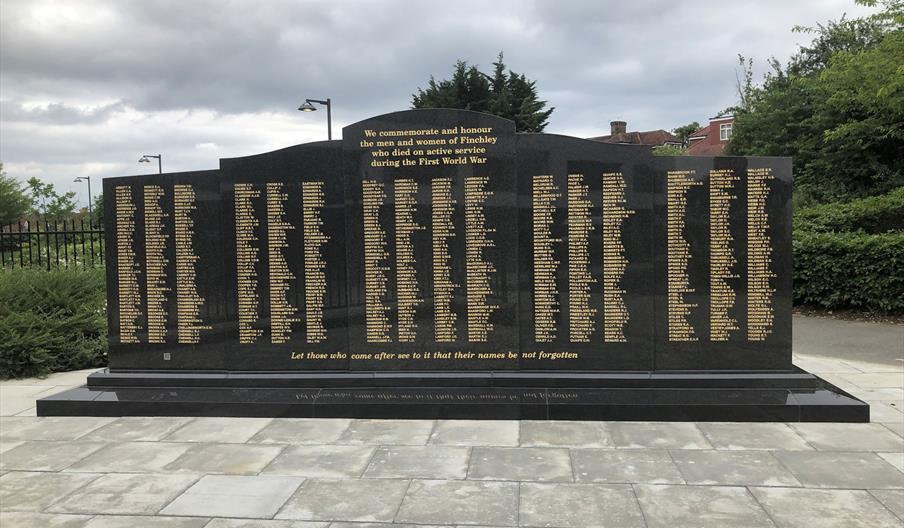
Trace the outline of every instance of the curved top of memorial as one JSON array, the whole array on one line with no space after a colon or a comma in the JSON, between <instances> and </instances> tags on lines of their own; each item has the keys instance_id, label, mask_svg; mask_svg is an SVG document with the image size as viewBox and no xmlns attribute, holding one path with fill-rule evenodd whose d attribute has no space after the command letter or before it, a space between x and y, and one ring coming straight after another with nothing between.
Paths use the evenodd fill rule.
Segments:
<instances>
[{"instance_id":1,"label":"curved top of memorial","mask_svg":"<svg viewBox=\"0 0 904 528\"><path fill-rule=\"evenodd\" d=\"M431 131L438 131L436 135L440 134L442 130L457 126L466 126L474 128L491 128L497 133L515 133L515 125L514 121L491 114L469 110L438 108L415 109L392 112L369 118L349 125L343 128L343 138L357 135L364 129L384 130L388 133L411 136L429 136Z\"/></svg>"}]
</instances>

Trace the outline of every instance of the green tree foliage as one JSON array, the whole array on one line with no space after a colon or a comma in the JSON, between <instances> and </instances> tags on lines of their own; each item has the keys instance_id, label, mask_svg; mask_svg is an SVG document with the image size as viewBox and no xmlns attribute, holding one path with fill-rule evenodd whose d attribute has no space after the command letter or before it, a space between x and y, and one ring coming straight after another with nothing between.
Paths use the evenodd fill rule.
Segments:
<instances>
[{"instance_id":1,"label":"green tree foliage","mask_svg":"<svg viewBox=\"0 0 904 528\"><path fill-rule=\"evenodd\" d=\"M879 194L904 184L904 19L904 1L888 0L881 3L882 12L871 17L849 20L845 18L812 28L798 28L794 30L814 34L813 42L799 49L786 66L771 59L771 70L760 85L739 83L742 104L732 109L737 117L729 149L730 154L790 156L794 158L796 194L806 201L820 203Z\"/></svg>"},{"instance_id":2,"label":"green tree foliage","mask_svg":"<svg viewBox=\"0 0 904 528\"><path fill-rule=\"evenodd\" d=\"M477 66L461 60L457 61L450 79L437 81L432 75L425 89L418 88L418 92L412 95L412 108L455 108L489 113L513 120L518 132L542 132L548 123L553 107L546 108L548 102L539 99L535 81L530 80L523 74L518 74L511 70L507 71L500 51L492 75L480 72Z\"/></svg>"},{"instance_id":3,"label":"green tree foliage","mask_svg":"<svg viewBox=\"0 0 904 528\"><path fill-rule=\"evenodd\" d=\"M12 223L20 219L28 213L31 205L31 201L18 180L4 172L2 163L0 163L0 226Z\"/></svg>"},{"instance_id":4,"label":"green tree foliage","mask_svg":"<svg viewBox=\"0 0 904 528\"><path fill-rule=\"evenodd\" d=\"M682 156L687 154L687 149L684 147L673 145L664 145L660 146L652 147L652 154L659 156Z\"/></svg>"},{"instance_id":5,"label":"green tree foliage","mask_svg":"<svg viewBox=\"0 0 904 528\"><path fill-rule=\"evenodd\" d=\"M91 220L92 225L96 227L103 227L104 223L104 206L103 195L102 193L93 197Z\"/></svg>"},{"instance_id":6,"label":"green tree foliage","mask_svg":"<svg viewBox=\"0 0 904 528\"><path fill-rule=\"evenodd\" d=\"M42 182L33 176L27 182L31 194L32 206L32 214L39 215L45 218L56 219L72 214L76 209L75 197L77 193L70 191L61 195L56 192L53 184Z\"/></svg>"},{"instance_id":7,"label":"green tree foliage","mask_svg":"<svg viewBox=\"0 0 904 528\"><path fill-rule=\"evenodd\" d=\"M687 143L687 139L689 135L701 128L700 124L695 121L688 124L674 128L671 132L675 135L685 144Z\"/></svg>"}]
</instances>

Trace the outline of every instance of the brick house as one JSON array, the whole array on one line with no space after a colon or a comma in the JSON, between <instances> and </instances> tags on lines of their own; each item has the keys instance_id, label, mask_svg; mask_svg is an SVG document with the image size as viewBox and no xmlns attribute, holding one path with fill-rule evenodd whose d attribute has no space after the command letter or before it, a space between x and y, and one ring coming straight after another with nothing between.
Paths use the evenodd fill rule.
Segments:
<instances>
[{"instance_id":1,"label":"brick house","mask_svg":"<svg viewBox=\"0 0 904 528\"><path fill-rule=\"evenodd\" d=\"M711 118L708 125L699 129L688 136L687 155L713 156L722 155L732 135L734 120L734 116L719 117Z\"/></svg>"}]
</instances>

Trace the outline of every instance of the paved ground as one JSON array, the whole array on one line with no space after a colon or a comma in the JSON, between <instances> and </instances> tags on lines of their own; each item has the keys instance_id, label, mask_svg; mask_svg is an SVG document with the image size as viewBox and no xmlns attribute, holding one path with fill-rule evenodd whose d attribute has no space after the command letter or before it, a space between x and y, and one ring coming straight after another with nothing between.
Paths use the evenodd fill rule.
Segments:
<instances>
[{"instance_id":1,"label":"paved ground","mask_svg":"<svg viewBox=\"0 0 904 528\"><path fill-rule=\"evenodd\" d=\"M342 420L179 418L33 418L35 399L83 382L84 372L0 384L0 505L1 527L43 527L370 528L392 523L396 526L711 527L902 527L904 516L904 327L808 318L795 318L795 362L872 403L873 424L793 424Z\"/></svg>"}]
</instances>

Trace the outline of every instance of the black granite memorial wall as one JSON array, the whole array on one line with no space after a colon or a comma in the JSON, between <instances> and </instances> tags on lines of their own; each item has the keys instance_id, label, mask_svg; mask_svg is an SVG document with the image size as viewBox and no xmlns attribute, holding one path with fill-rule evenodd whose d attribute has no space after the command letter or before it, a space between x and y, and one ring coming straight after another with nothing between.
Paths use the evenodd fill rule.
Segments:
<instances>
[{"instance_id":1,"label":"black granite memorial wall","mask_svg":"<svg viewBox=\"0 0 904 528\"><path fill-rule=\"evenodd\" d=\"M264 154L221 160L219 170L104 179L110 368L89 377L87 386L38 402L40 414L199 414L203 415L529 418L868 420L868 406L791 364L791 164L788 158L658 157L645 147L614 145L550 134L516 134L513 122L490 115L458 110L412 110L375 117L344 128L342 140L304 144Z\"/></svg>"}]
</instances>

